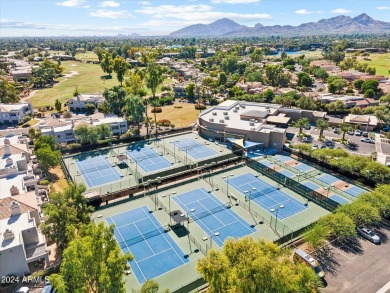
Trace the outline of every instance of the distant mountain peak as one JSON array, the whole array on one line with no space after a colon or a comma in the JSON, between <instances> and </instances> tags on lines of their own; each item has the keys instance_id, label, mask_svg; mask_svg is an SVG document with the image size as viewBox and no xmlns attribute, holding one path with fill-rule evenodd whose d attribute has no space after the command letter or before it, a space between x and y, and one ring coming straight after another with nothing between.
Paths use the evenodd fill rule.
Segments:
<instances>
[{"instance_id":1,"label":"distant mountain peak","mask_svg":"<svg viewBox=\"0 0 390 293\"><path fill-rule=\"evenodd\" d=\"M326 19L322 19L316 22L305 23L298 26L282 26L278 25L270 26L264 26L259 23L252 27L241 25L228 18L220 19L209 24L197 24L186 27L171 33L170 36L181 37L223 37L227 36L234 37L244 37L275 35L290 35L325 34L343 34L362 33L371 34L386 33L390 34L390 23L375 20L365 13L363 13L353 18L349 16L341 15Z\"/></svg>"}]
</instances>

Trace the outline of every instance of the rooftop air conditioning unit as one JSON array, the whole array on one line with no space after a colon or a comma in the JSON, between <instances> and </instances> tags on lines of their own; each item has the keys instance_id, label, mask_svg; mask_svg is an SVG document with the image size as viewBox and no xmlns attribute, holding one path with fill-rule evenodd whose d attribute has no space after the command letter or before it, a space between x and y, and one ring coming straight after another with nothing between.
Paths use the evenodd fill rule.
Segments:
<instances>
[{"instance_id":1,"label":"rooftop air conditioning unit","mask_svg":"<svg viewBox=\"0 0 390 293\"><path fill-rule=\"evenodd\" d=\"M255 125L254 122L250 122L249 125L254 126Z\"/></svg>"},{"instance_id":2,"label":"rooftop air conditioning unit","mask_svg":"<svg viewBox=\"0 0 390 293\"><path fill-rule=\"evenodd\" d=\"M219 120L220 123L224 123L224 120Z\"/></svg>"},{"instance_id":3,"label":"rooftop air conditioning unit","mask_svg":"<svg viewBox=\"0 0 390 293\"><path fill-rule=\"evenodd\" d=\"M212 112L212 115L216 116L217 114L217 112Z\"/></svg>"},{"instance_id":4,"label":"rooftop air conditioning unit","mask_svg":"<svg viewBox=\"0 0 390 293\"><path fill-rule=\"evenodd\" d=\"M245 105L241 105L241 107L245 109L247 107Z\"/></svg>"},{"instance_id":5,"label":"rooftop air conditioning unit","mask_svg":"<svg viewBox=\"0 0 390 293\"><path fill-rule=\"evenodd\" d=\"M210 117L209 122L214 122L214 120L215 119L211 118Z\"/></svg>"},{"instance_id":6,"label":"rooftop air conditioning unit","mask_svg":"<svg viewBox=\"0 0 390 293\"><path fill-rule=\"evenodd\" d=\"M255 129L253 126L250 130L254 131Z\"/></svg>"},{"instance_id":7,"label":"rooftop air conditioning unit","mask_svg":"<svg viewBox=\"0 0 390 293\"><path fill-rule=\"evenodd\" d=\"M238 110L239 110L239 106L236 106L235 109Z\"/></svg>"},{"instance_id":8,"label":"rooftop air conditioning unit","mask_svg":"<svg viewBox=\"0 0 390 293\"><path fill-rule=\"evenodd\" d=\"M229 116L225 116L224 118L225 120L229 120Z\"/></svg>"},{"instance_id":9,"label":"rooftop air conditioning unit","mask_svg":"<svg viewBox=\"0 0 390 293\"><path fill-rule=\"evenodd\" d=\"M234 109L233 112L236 113L239 111L236 109Z\"/></svg>"}]
</instances>

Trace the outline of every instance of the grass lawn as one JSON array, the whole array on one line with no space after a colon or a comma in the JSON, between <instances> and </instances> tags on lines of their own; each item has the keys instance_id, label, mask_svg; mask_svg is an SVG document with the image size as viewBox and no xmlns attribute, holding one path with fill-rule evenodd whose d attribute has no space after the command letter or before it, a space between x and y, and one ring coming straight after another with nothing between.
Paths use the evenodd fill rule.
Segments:
<instances>
[{"instance_id":1,"label":"grass lawn","mask_svg":"<svg viewBox=\"0 0 390 293\"><path fill-rule=\"evenodd\" d=\"M359 62L366 63L370 64L368 65L370 66L374 66L376 69L376 75L382 75L390 77L390 72L389 74L390 66L390 53L385 53L387 54L372 54L367 58L371 59L371 61L365 60L361 57L358 58Z\"/></svg>"},{"instance_id":2,"label":"grass lawn","mask_svg":"<svg viewBox=\"0 0 390 293\"><path fill-rule=\"evenodd\" d=\"M68 185L68 183L63 172L63 171L60 166L58 166L55 168L50 170L50 172L55 178L55 180L53 182L53 186L55 190L55 191L60 192L64 190Z\"/></svg>"},{"instance_id":3,"label":"grass lawn","mask_svg":"<svg viewBox=\"0 0 390 293\"><path fill-rule=\"evenodd\" d=\"M156 116L157 121L164 119L168 119L177 127L187 127L196 121L200 111L195 109L195 104L183 103L176 103L172 105L162 107L162 113L157 113ZM151 113L151 107L148 107L148 116L154 120L154 113ZM174 106L182 106L182 108L174 108Z\"/></svg>"},{"instance_id":4,"label":"grass lawn","mask_svg":"<svg viewBox=\"0 0 390 293\"><path fill-rule=\"evenodd\" d=\"M58 79L59 83L50 88L36 90L36 94L27 101L31 102L34 108L49 106L54 106L55 99L59 99L63 103L73 96L76 84L81 92L82 93L88 93L95 94L99 92L103 92L105 88L109 88L115 85L119 85L119 84L114 73L111 79L102 79L101 77L106 75L98 64L89 64L71 61L63 61L62 66L66 67L63 73L65 76ZM66 77L67 74L71 74L72 72L76 74L71 75L73 76Z\"/></svg>"},{"instance_id":5,"label":"grass lawn","mask_svg":"<svg viewBox=\"0 0 390 293\"><path fill-rule=\"evenodd\" d=\"M76 59L83 60L94 61L98 61L98 56L92 51L87 51L84 53L77 53L75 56Z\"/></svg>"}]
</instances>

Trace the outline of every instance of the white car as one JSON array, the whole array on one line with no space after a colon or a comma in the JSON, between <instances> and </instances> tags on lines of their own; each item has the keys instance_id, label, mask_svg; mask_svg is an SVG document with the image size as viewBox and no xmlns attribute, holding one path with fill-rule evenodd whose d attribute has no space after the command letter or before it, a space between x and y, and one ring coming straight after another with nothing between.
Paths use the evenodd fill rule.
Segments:
<instances>
[{"instance_id":1,"label":"white car","mask_svg":"<svg viewBox=\"0 0 390 293\"><path fill-rule=\"evenodd\" d=\"M22 287L18 289L15 293L29 293L30 291L31 290L27 287Z\"/></svg>"},{"instance_id":2,"label":"white car","mask_svg":"<svg viewBox=\"0 0 390 293\"><path fill-rule=\"evenodd\" d=\"M355 130L354 134L356 135L354 136L361 136L362 134L363 133L359 130Z\"/></svg>"},{"instance_id":3,"label":"white car","mask_svg":"<svg viewBox=\"0 0 390 293\"><path fill-rule=\"evenodd\" d=\"M364 238L365 238L370 241L376 244L382 243L380 238L376 233L369 229L365 227L357 227L357 233Z\"/></svg>"},{"instance_id":4,"label":"white car","mask_svg":"<svg viewBox=\"0 0 390 293\"><path fill-rule=\"evenodd\" d=\"M369 138L361 138L362 143L363 142L370 143L375 143L375 141Z\"/></svg>"}]
</instances>

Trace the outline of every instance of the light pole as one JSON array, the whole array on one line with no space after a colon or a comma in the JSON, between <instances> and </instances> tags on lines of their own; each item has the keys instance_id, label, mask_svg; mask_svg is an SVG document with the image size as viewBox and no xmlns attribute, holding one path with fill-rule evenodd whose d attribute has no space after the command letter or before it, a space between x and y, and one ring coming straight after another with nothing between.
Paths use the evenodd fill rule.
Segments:
<instances>
[{"instance_id":1,"label":"light pole","mask_svg":"<svg viewBox=\"0 0 390 293\"><path fill-rule=\"evenodd\" d=\"M221 178L226 179L227 185L227 196L229 199L231 205L232 205L231 196L230 198L229 191L229 178L233 177L235 175L233 174L229 174L231 175L224 176Z\"/></svg>"},{"instance_id":2,"label":"light pole","mask_svg":"<svg viewBox=\"0 0 390 293\"><path fill-rule=\"evenodd\" d=\"M174 191L170 194L168 194L169 204L169 210L170 224L172 227L171 215L172 217L171 206L171 195L175 195L176 193L176 191Z\"/></svg>"},{"instance_id":3,"label":"light pole","mask_svg":"<svg viewBox=\"0 0 390 293\"><path fill-rule=\"evenodd\" d=\"M217 237L221 234L219 232L215 232L214 234L209 236L210 238L210 250L212 247L212 239L215 237Z\"/></svg>"},{"instance_id":4,"label":"light pole","mask_svg":"<svg viewBox=\"0 0 390 293\"><path fill-rule=\"evenodd\" d=\"M191 148L185 149L183 147L182 151L185 151L186 155L185 159L185 163L187 166L187 154L188 150L192 149Z\"/></svg>"},{"instance_id":5,"label":"light pole","mask_svg":"<svg viewBox=\"0 0 390 293\"><path fill-rule=\"evenodd\" d=\"M190 249L190 253L192 253L192 248L190 238L189 223L190 225L189 214L194 212L196 210L194 209L190 209L189 213L188 211L186 215L187 219L187 226L188 234L187 232L189 244Z\"/></svg>"},{"instance_id":6,"label":"light pole","mask_svg":"<svg viewBox=\"0 0 390 293\"><path fill-rule=\"evenodd\" d=\"M276 215L275 213L276 217L275 226L275 230L278 230L276 229L278 218L278 213L279 209L283 209L284 207L284 205L279 205L279 207L275 208L273 208L269 211L274 212L276 211Z\"/></svg>"},{"instance_id":7,"label":"light pole","mask_svg":"<svg viewBox=\"0 0 390 293\"><path fill-rule=\"evenodd\" d=\"M174 148L174 152L175 164L176 162L176 154L175 156L176 143L180 141L173 141Z\"/></svg>"},{"instance_id":8,"label":"light pole","mask_svg":"<svg viewBox=\"0 0 390 293\"><path fill-rule=\"evenodd\" d=\"M71 162L73 163L68 164L68 172L70 169L70 165L76 164L74 163L76 162Z\"/></svg>"},{"instance_id":9,"label":"light pole","mask_svg":"<svg viewBox=\"0 0 390 293\"><path fill-rule=\"evenodd\" d=\"M77 173L74 177L73 181L76 182L76 176L80 176L81 174L78 170Z\"/></svg>"},{"instance_id":10,"label":"light pole","mask_svg":"<svg viewBox=\"0 0 390 293\"><path fill-rule=\"evenodd\" d=\"M250 199L252 191L256 191L258 189L254 187L253 186L252 190L246 191L248 190L244 191L245 194L249 194L249 196L245 196L245 201L249 201L249 212L251 212L251 207L250 202L251 204L251 197Z\"/></svg>"}]
</instances>

